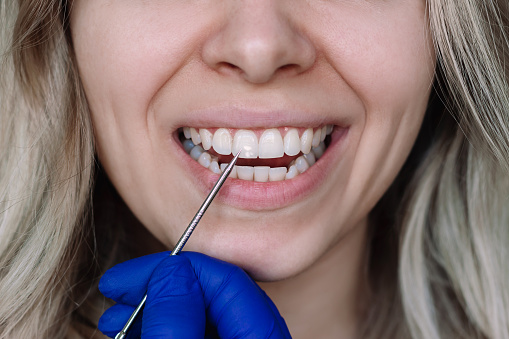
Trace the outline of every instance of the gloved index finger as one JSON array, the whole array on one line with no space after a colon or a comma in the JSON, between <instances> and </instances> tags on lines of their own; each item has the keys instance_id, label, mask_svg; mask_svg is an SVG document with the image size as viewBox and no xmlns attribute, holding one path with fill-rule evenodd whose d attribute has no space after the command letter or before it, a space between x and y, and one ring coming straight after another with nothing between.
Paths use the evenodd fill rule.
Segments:
<instances>
[{"instance_id":1,"label":"gloved index finger","mask_svg":"<svg viewBox=\"0 0 509 339\"><path fill-rule=\"evenodd\" d=\"M107 271L100 280L99 285L99 289L103 295L108 298L112 299L116 302L134 306L138 304L146 293L149 280L153 272L160 262L169 256L171 252L161 252L137 258L128 261L114 266Z\"/></svg>"}]
</instances>

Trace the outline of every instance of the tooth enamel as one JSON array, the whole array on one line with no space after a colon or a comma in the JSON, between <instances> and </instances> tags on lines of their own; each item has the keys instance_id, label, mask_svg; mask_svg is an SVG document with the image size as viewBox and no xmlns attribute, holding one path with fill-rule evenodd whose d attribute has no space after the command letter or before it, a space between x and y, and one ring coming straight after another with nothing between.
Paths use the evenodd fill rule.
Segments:
<instances>
[{"instance_id":1,"label":"tooth enamel","mask_svg":"<svg viewBox=\"0 0 509 339\"><path fill-rule=\"evenodd\" d=\"M198 161L198 163L202 165L203 167L208 168L209 168L210 165L212 160L210 154L206 152L204 152L199 156Z\"/></svg>"},{"instance_id":2,"label":"tooth enamel","mask_svg":"<svg viewBox=\"0 0 509 339\"><path fill-rule=\"evenodd\" d=\"M237 176L239 179L252 181L254 177L254 168L251 166L236 166L237 168Z\"/></svg>"},{"instance_id":3,"label":"tooth enamel","mask_svg":"<svg viewBox=\"0 0 509 339\"><path fill-rule=\"evenodd\" d=\"M200 156L204 151L202 147L198 145L193 148L190 153L191 158L192 158L197 161L198 160Z\"/></svg>"},{"instance_id":4,"label":"tooth enamel","mask_svg":"<svg viewBox=\"0 0 509 339\"><path fill-rule=\"evenodd\" d=\"M302 156L301 156L296 159L295 166L299 173L304 173L309 167L309 165L305 158Z\"/></svg>"},{"instance_id":5,"label":"tooth enamel","mask_svg":"<svg viewBox=\"0 0 509 339\"><path fill-rule=\"evenodd\" d=\"M232 178L237 178L237 174L236 167L238 166L234 166L231 171L229 176L227 177ZM228 163L223 163L221 164L220 165L220 169L222 173L223 173L228 165Z\"/></svg>"},{"instance_id":6,"label":"tooth enamel","mask_svg":"<svg viewBox=\"0 0 509 339\"><path fill-rule=\"evenodd\" d=\"M314 153L316 159L319 159L323 154L325 150L325 146L324 142L322 142L316 147L312 148L312 152Z\"/></svg>"},{"instance_id":7,"label":"tooth enamel","mask_svg":"<svg viewBox=\"0 0 509 339\"><path fill-rule=\"evenodd\" d=\"M310 127L309 129L305 130L300 139L300 144L302 153L306 154L310 152L312 144L313 135L313 131Z\"/></svg>"},{"instance_id":8,"label":"tooth enamel","mask_svg":"<svg viewBox=\"0 0 509 339\"><path fill-rule=\"evenodd\" d=\"M269 171L269 181L280 181L284 180L287 172L287 168L285 167L277 167L275 168L270 168Z\"/></svg>"},{"instance_id":9,"label":"tooth enamel","mask_svg":"<svg viewBox=\"0 0 509 339\"><path fill-rule=\"evenodd\" d=\"M228 130L224 128L219 128L214 134L212 142L212 146L217 153L223 155L227 155L231 154L232 148L232 138L229 131Z\"/></svg>"},{"instance_id":10,"label":"tooth enamel","mask_svg":"<svg viewBox=\"0 0 509 339\"><path fill-rule=\"evenodd\" d=\"M296 155L301 151L299 135L298 134L298 130L293 128L286 133L286 134L284 138L284 151L287 155L292 156Z\"/></svg>"},{"instance_id":11,"label":"tooth enamel","mask_svg":"<svg viewBox=\"0 0 509 339\"><path fill-rule=\"evenodd\" d=\"M283 157L284 153L284 147L283 140L280 133L278 129L269 129L265 130L260 138L259 145L259 158L263 159Z\"/></svg>"},{"instance_id":12,"label":"tooth enamel","mask_svg":"<svg viewBox=\"0 0 509 339\"><path fill-rule=\"evenodd\" d=\"M269 173L270 167L268 166L255 166L254 169L254 181L259 182L267 182L269 179Z\"/></svg>"},{"instance_id":13,"label":"tooth enamel","mask_svg":"<svg viewBox=\"0 0 509 339\"><path fill-rule=\"evenodd\" d=\"M318 129L315 131L314 132L312 140L312 146L314 147L318 146L321 140L320 141L321 135L321 129Z\"/></svg>"},{"instance_id":14,"label":"tooth enamel","mask_svg":"<svg viewBox=\"0 0 509 339\"><path fill-rule=\"evenodd\" d=\"M312 152L309 153L302 156L306 159L306 160L310 167L316 163L316 159L314 153Z\"/></svg>"},{"instance_id":15,"label":"tooth enamel","mask_svg":"<svg viewBox=\"0 0 509 339\"><path fill-rule=\"evenodd\" d=\"M188 155L191 151L195 146L195 145L191 140L187 139L182 142L182 144L184 149Z\"/></svg>"},{"instance_id":16,"label":"tooth enamel","mask_svg":"<svg viewBox=\"0 0 509 339\"><path fill-rule=\"evenodd\" d=\"M203 146L204 150L208 150L211 148L212 144L212 140L213 136L211 132L209 130L205 129L200 129L199 132L201 138L202 148Z\"/></svg>"},{"instance_id":17,"label":"tooth enamel","mask_svg":"<svg viewBox=\"0 0 509 339\"><path fill-rule=\"evenodd\" d=\"M233 138L228 129L220 128L213 134L206 128L198 129L184 126L181 130L186 138L182 140L183 149L196 161L204 167L217 174L223 173L228 164L219 164L218 157L205 151L213 147L218 154L229 155L242 150L240 157L253 159L258 158L262 159L279 158L285 155L294 156L302 152L304 154L295 159L286 167L280 167L272 168L268 166L235 166L228 177L260 182L287 180L291 179L304 172L311 166L324 154L326 147L324 141L325 137L333 132L333 125L325 125L315 131L311 128L306 129L299 139L297 128L286 128L287 132L283 140L278 128L266 129L258 140L255 132L250 130L238 130Z\"/></svg>"},{"instance_id":18,"label":"tooth enamel","mask_svg":"<svg viewBox=\"0 0 509 339\"><path fill-rule=\"evenodd\" d=\"M258 158L258 147L259 149L258 139L256 135L253 131L245 130L240 130L236 132L233 140L232 153L237 154L242 148L242 151L239 157L242 158Z\"/></svg>"},{"instance_id":19,"label":"tooth enamel","mask_svg":"<svg viewBox=\"0 0 509 339\"><path fill-rule=\"evenodd\" d=\"M191 138L194 144L197 145L201 143L202 142L201 139L199 132L194 128L190 128Z\"/></svg>"},{"instance_id":20,"label":"tooth enamel","mask_svg":"<svg viewBox=\"0 0 509 339\"><path fill-rule=\"evenodd\" d=\"M297 166L293 165L289 167L288 171L285 176L285 180L287 180L291 179L295 177L299 174L299 172L296 167Z\"/></svg>"},{"instance_id":21,"label":"tooth enamel","mask_svg":"<svg viewBox=\"0 0 509 339\"><path fill-rule=\"evenodd\" d=\"M220 174L221 173L218 162L216 160L212 160L210 164L209 169L210 170L215 173L218 174Z\"/></svg>"}]
</instances>

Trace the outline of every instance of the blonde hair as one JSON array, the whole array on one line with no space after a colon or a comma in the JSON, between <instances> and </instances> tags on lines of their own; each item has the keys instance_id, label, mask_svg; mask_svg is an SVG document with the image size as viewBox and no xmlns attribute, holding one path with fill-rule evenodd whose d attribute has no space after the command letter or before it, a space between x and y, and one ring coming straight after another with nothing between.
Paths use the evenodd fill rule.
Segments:
<instances>
[{"instance_id":1,"label":"blonde hair","mask_svg":"<svg viewBox=\"0 0 509 339\"><path fill-rule=\"evenodd\" d=\"M509 87L507 81L509 77L509 6L505 0L428 0L429 21L437 59L436 95L431 100L423 130L405 167L372 214L372 238L369 268L374 293L373 304L365 321L364 338L509 338L509 268L503 260L508 257L509 233L506 201L509 190ZM93 180L93 137L87 107L79 80L67 27L68 2L53 0L0 1L0 75L0 297L0 337L65 337L72 326L71 315L87 295L76 290L83 266L89 264L83 244L87 231L93 229L88 213Z\"/></svg>"},{"instance_id":2,"label":"blonde hair","mask_svg":"<svg viewBox=\"0 0 509 339\"><path fill-rule=\"evenodd\" d=\"M75 299L73 288L77 282L76 267L80 262L79 242L82 236L91 184L93 161L92 131L72 55L62 23L65 14L60 1L0 1L1 36L0 126L0 337L30 338L41 337L64 337L70 322L69 314L80 300Z\"/></svg>"}]
</instances>

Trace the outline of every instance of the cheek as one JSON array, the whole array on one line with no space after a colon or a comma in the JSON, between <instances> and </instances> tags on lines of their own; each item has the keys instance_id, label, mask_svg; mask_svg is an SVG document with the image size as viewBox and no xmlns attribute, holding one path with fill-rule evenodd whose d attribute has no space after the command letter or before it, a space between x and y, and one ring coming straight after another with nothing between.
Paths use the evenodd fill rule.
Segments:
<instances>
[{"instance_id":1,"label":"cheek","mask_svg":"<svg viewBox=\"0 0 509 339\"><path fill-rule=\"evenodd\" d=\"M366 215L381 197L392 182L406 159L417 135L425 112L434 75L435 57L428 30L423 1L394 1L398 4L392 9L390 1L380 5L381 11L362 11L355 7L348 8L344 6L341 11L329 11L337 14L331 14L316 31L327 32L326 40L322 40L322 49L348 89L362 103L363 113L352 126L351 133L352 146L346 156L350 161L349 173L344 196L348 196L354 203L348 204L347 210L355 211L353 219L359 219Z\"/></svg>"},{"instance_id":2,"label":"cheek","mask_svg":"<svg viewBox=\"0 0 509 339\"><path fill-rule=\"evenodd\" d=\"M324 18L316 29L317 36L322 34L321 47L330 62L344 81L362 101L365 112L372 112L388 106L393 111L403 112L411 106L420 107L424 98L425 102L434 73L435 58L423 1L416 0L389 2L374 6L370 10L360 9L361 5L340 5L341 9L328 8L328 14L324 13Z\"/></svg>"},{"instance_id":3,"label":"cheek","mask_svg":"<svg viewBox=\"0 0 509 339\"><path fill-rule=\"evenodd\" d=\"M172 2L170 10L170 4L144 4L137 2L114 1L107 4L99 0L76 1L71 20L72 35L81 77L91 109L96 113L94 119L102 123L114 122L118 124L127 121L146 119L146 117L130 115L142 112L147 112L154 95L165 83L168 79L182 67L190 55L195 51L194 47L204 36L209 22L213 22L213 14L206 16L194 6ZM116 116L102 114L104 111L115 112ZM200 23L193 26L193 22Z\"/></svg>"}]
</instances>

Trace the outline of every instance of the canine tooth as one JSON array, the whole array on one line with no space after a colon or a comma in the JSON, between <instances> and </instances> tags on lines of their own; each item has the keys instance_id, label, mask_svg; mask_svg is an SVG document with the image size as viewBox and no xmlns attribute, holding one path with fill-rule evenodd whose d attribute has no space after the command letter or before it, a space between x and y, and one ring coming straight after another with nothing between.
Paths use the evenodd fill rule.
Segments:
<instances>
[{"instance_id":1,"label":"canine tooth","mask_svg":"<svg viewBox=\"0 0 509 339\"><path fill-rule=\"evenodd\" d=\"M220 174L221 173L218 162L214 160L210 162L209 170L210 170L215 173L218 174Z\"/></svg>"},{"instance_id":2,"label":"canine tooth","mask_svg":"<svg viewBox=\"0 0 509 339\"><path fill-rule=\"evenodd\" d=\"M240 130L236 132L233 140L232 153L237 154L242 148L242 151L239 157L242 158L258 158L258 151L259 147L257 135L253 131L245 130Z\"/></svg>"},{"instance_id":3,"label":"canine tooth","mask_svg":"<svg viewBox=\"0 0 509 339\"><path fill-rule=\"evenodd\" d=\"M208 168L209 168L210 165L212 160L210 154L206 152L204 152L199 156L198 161L198 163L202 165L203 167Z\"/></svg>"},{"instance_id":4,"label":"canine tooth","mask_svg":"<svg viewBox=\"0 0 509 339\"><path fill-rule=\"evenodd\" d=\"M266 129L260 138L259 145L259 158L265 159L270 158L276 158L284 156L284 147L283 140L280 133L278 129Z\"/></svg>"},{"instance_id":5,"label":"canine tooth","mask_svg":"<svg viewBox=\"0 0 509 339\"><path fill-rule=\"evenodd\" d=\"M229 178L237 178L236 166L233 166L232 171L230 173ZM220 169L222 173L223 173L228 165L228 163L221 163L220 165Z\"/></svg>"},{"instance_id":6,"label":"canine tooth","mask_svg":"<svg viewBox=\"0 0 509 339\"><path fill-rule=\"evenodd\" d=\"M184 149L188 155L195 146L196 146L191 140L187 139L182 142L182 144Z\"/></svg>"},{"instance_id":7,"label":"canine tooth","mask_svg":"<svg viewBox=\"0 0 509 339\"><path fill-rule=\"evenodd\" d=\"M333 125L329 124L331 125L326 125L327 129L326 127L326 134L328 135L332 133L333 129Z\"/></svg>"},{"instance_id":8,"label":"canine tooth","mask_svg":"<svg viewBox=\"0 0 509 339\"><path fill-rule=\"evenodd\" d=\"M287 168L285 167L277 167L275 168L270 168L269 171L269 181L280 181L284 180L287 173Z\"/></svg>"},{"instance_id":9,"label":"canine tooth","mask_svg":"<svg viewBox=\"0 0 509 339\"><path fill-rule=\"evenodd\" d=\"M219 154L223 155L227 155L231 154L232 146L232 138L229 131L228 130L224 128L219 128L214 134L212 142L212 145L215 151Z\"/></svg>"},{"instance_id":10,"label":"canine tooth","mask_svg":"<svg viewBox=\"0 0 509 339\"><path fill-rule=\"evenodd\" d=\"M290 166L286 175L285 176L285 180L291 179L297 176L299 173L295 165L291 165L293 166Z\"/></svg>"},{"instance_id":11,"label":"canine tooth","mask_svg":"<svg viewBox=\"0 0 509 339\"><path fill-rule=\"evenodd\" d=\"M313 129L309 128L310 129L305 130L300 139L301 151L305 154L309 153L311 149L313 136Z\"/></svg>"},{"instance_id":12,"label":"canine tooth","mask_svg":"<svg viewBox=\"0 0 509 339\"><path fill-rule=\"evenodd\" d=\"M208 150L211 148L212 144L212 140L213 136L211 132L209 130L205 129L200 129L199 132L201 138L202 148L203 146L204 150Z\"/></svg>"},{"instance_id":13,"label":"canine tooth","mask_svg":"<svg viewBox=\"0 0 509 339\"><path fill-rule=\"evenodd\" d=\"M254 177L254 168L251 166L236 166L237 168L237 175L239 179L252 181Z\"/></svg>"},{"instance_id":14,"label":"canine tooth","mask_svg":"<svg viewBox=\"0 0 509 339\"><path fill-rule=\"evenodd\" d=\"M325 146L324 142L321 142L317 147L313 147L312 150L312 151L314 154L316 159L319 159L323 154L325 150Z\"/></svg>"},{"instance_id":15,"label":"canine tooth","mask_svg":"<svg viewBox=\"0 0 509 339\"><path fill-rule=\"evenodd\" d=\"M190 154L191 158L192 158L197 161L202 153L204 152L203 148L201 146L197 145L191 150Z\"/></svg>"},{"instance_id":16,"label":"canine tooth","mask_svg":"<svg viewBox=\"0 0 509 339\"><path fill-rule=\"evenodd\" d=\"M186 139L191 139L191 135L190 128L188 127L183 127L183 132Z\"/></svg>"},{"instance_id":17,"label":"canine tooth","mask_svg":"<svg viewBox=\"0 0 509 339\"><path fill-rule=\"evenodd\" d=\"M327 131L327 126L323 126L321 130L321 134L320 141L324 141L327 135L326 133Z\"/></svg>"},{"instance_id":18,"label":"canine tooth","mask_svg":"<svg viewBox=\"0 0 509 339\"><path fill-rule=\"evenodd\" d=\"M296 159L296 161L295 166L299 173L304 173L309 167L309 165L305 158L302 156L301 156Z\"/></svg>"},{"instance_id":19,"label":"canine tooth","mask_svg":"<svg viewBox=\"0 0 509 339\"><path fill-rule=\"evenodd\" d=\"M309 153L302 156L306 159L306 160L310 167L316 163L316 159L314 153L312 152Z\"/></svg>"},{"instance_id":20,"label":"canine tooth","mask_svg":"<svg viewBox=\"0 0 509 339\"><path fill-rule=\"evenodd\" d=\"M268 166L257 166L255 167L254 168L254 181L259 182L267 182L269 179L269 173L270 167Z\"/></svg>"},{"instance_id":21,"label":"canine tooth","mask_svg":"<svg viewBox=\"0 0 509 339\"><path fill-rule=\"evenodd\" d=\"M194 128L190 128L191 138L194 144L197 145L201 143L202 142L201 139L199 132Z\"/></svg>"},{"instance_id":22,"label":"canine tooth","mask_svg":"<svg viewBox=\"0 0 509 339\"><path fill-rule=\"evenodd\" d=\"M321 129L317 129L314 133L313 135L312 142L312 146L314 147L318 146L321 140L320 141L321 135Z\"/></svg>"},{"instance_id":23,"label":"canine tooth","mask_svg":"<svg viewBox=\"0 0 509 339\"><path fill-rule=\"evenodd\" d=\"M299 135L298 134L298 130L293 128L286 133L286 134L284 138L284 151L287 155L292 156L296 155L301 151Z\"/></svg>"}]
</instances>

